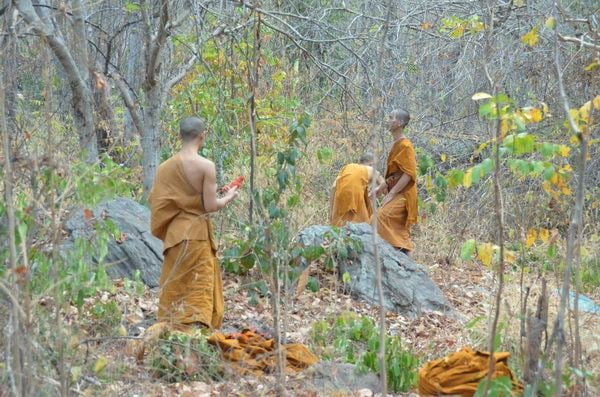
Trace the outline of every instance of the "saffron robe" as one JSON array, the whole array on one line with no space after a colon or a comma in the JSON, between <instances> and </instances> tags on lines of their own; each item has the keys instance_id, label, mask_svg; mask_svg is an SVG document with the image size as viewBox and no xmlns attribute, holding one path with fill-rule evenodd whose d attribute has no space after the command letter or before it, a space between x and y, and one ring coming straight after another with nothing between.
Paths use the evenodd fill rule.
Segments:
<instances>
[{"instance_id":1,"label":"saffron robe","mask_svg":"<svg viewBox=\"0 0 600 397\"><path fill-rule=\"evenodd\" d=\"M417 176L416 171L416 158L413 146L407 138L395 142L388 156L386 172L386 179L391 177L400 172L408 175L411 179L404 189L400 192L389 202L378 211L377 218L377 226L379 235L394 247L409 250L413 250L413 245L410 234L410 226L417 223L417 212L418 214L416 180Z\"/></svg>"},{"instance_id":2,"label":"saffron robe","mask_svg":"<svg viewBox=\"0 0 600 397\"><path fill-rule=\"evenodd\" d=\"M419 370L418 387L420 396L457 395L469 397L474 395L480 381L488 375L490 354L486 352L475 351L467 346L461 350L444 357L427 363ZM522 387L518 382L508 366L509 353L505 352L494 352L495 365L492 379L502 376L510 378L513 388L513 392L516 396L522 392Z\"/></svg>"},{"instance_id":3,"label":"saffron robe","mask_svg":"<svg viewBox=\"0 0 600 397\"><path fill-rule=\"evenodd\" d=\"M177 154L159 166L149 200L151 208L151 232L164 242L164 261L160 280L158 321L165 321L177 326L199 323L215 328L221 327L224 309L221 274L219 265L215 255L216 251L211 222L204 208L201 196L188 181L184 173L181 156Z\"/></svg>"},{"instance_id":4,"label":"saffron robe","mask_svg":"<svg viewBox=\"0 0 600 397\"><path fill-rule=\"evenodd\" d=\"M372 214L372 209L369 194L369 180L368 169L366 166L358 164L348 164L342 168L336 179L332 210L330 222L333 226L341 227L348 222L359 223L364 222L368 222Z\"/></svg>"}]
</instances>

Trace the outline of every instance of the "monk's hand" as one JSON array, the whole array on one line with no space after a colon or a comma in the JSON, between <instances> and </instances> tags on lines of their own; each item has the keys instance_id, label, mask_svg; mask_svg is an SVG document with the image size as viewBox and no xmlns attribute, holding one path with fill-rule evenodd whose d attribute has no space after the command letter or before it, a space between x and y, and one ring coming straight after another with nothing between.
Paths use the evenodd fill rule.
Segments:
<instances>
[{"instance_id":1,"label":"monk's hand","mask_svg":"<svg viewBox=\"0 0 600 397\"><path fill-rule=\"evenodd\" d=\"M383 194L386 194L387 192L387 185L388 184L384 183L377 187L377 188L375 192L376 196L379 197Z\"/></svg>"},{"instance_id":2,"label":"monk's hand","mask_svg":"<svg viewBox=\"0 0 600 397\"><path fill-rule=\"evenodd\" d=\"M223 198L225 198L227 202L229 202L236 198L239 192L238 191L239 187L235 186L227 190L224 195Z\"/></svg>"}]
</instances>

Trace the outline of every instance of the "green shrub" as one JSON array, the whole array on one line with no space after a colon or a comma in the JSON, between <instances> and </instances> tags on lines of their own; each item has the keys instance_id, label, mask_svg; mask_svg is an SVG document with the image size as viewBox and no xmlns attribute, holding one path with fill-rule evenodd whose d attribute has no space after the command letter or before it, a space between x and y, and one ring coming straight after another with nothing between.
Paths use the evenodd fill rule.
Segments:
<instances>
[{"instance_id":1,"label":"green shrub","mask_svg":"<svg viewBox=\"0 0 600 397\"><path fill-rule=\"evenodd\" d=\"M149 355L151 368L155 375L169 382L192 381L207 381L220 379L221 375L221 363L222 359L218 350L207 342L207 335L200 333L197 335L192 335L176 332L169 332L161 336L156 346L150 351Z\"/></svg>"},{"instance_id":2,"label":"green shrub","mask_svg":"<svg viewBox=\"0 0 600 397\"><path fill-rule=\"evenodd\" d=\"M379 349L380 339L379 331L373 320L365 316L358 317L352 313L344 313L337 317L315 322L312 327L310 333L311 342L316 351L321 353L322 358L326 360L341 360L348 363L356 364L359 372L371 371L380 374L380 365L377 355ZM404 392L410 389L416 384L419 361L410 351L403 347L400 336L385 336L386 347L385 356L388 386L393 392Z\"/></svg>"}]
</instances>

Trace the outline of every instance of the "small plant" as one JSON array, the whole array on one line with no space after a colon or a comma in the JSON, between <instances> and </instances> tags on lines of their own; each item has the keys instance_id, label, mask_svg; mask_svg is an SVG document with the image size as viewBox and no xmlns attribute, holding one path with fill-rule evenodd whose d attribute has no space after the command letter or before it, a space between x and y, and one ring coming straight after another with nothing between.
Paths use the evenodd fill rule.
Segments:
<instances>
[{"instance_id":1,"label":"small plant","mask_svg":"<svg viewBox=\"0 0 600 397\"><path fill-rule=\"evenodd\" d=\"M348 363L356 364L359 372L369 371L379 374L380 370L377 356L380 341L379 332L373 320L365 316L358 317L352 313L344 313L337 317L319 321L313 324L310 334L311 340L316 350L326 360L341 360ZM411 352L403 347L399 336L386 336L386 362L388 386L392 391L397 392L407 391L416 384L419 361Z\"/></svg>"},{"instance_id":2,"label":"small plant","mask_svg":"<svg viewBox=\"0 0 600 397\"><path fill-rule=\"evenodd\" d=\"M149 353L151 368L156 376L169 382L192 381L203 381L218 380L221 376L221 357L217 349L208 343L204 334L192 335L176 332L170 332L163 335L159 340L157 346Z\"/></svg>"}]
</instances>

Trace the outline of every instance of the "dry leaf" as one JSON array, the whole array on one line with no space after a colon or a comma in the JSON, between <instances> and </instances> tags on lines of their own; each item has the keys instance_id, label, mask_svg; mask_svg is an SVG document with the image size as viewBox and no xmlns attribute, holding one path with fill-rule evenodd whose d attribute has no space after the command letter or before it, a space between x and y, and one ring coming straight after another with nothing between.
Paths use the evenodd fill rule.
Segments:
<instances>
[{"instance_id":1,"label":"dry leaf","mask_svg":"<svg viewBox=\"0 0 600 397\"><path fill-rule=\"evenodd\" d=\"M296 295L300 295L305 289L309 279L310 271L310 267L307 267L301 274L299 277L297 286L296 291Z\"/></svg>"}]
</instances>

